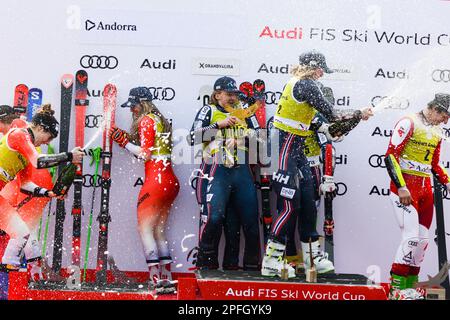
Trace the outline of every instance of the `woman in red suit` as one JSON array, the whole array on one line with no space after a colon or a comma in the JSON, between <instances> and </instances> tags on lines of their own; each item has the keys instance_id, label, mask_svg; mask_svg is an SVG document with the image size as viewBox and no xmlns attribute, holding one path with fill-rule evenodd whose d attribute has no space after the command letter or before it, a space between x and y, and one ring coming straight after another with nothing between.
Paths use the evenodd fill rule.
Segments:
<instances>
[{"instance_id":1,"label":"woman in red suit","mask_svg":"<svg viewBox=\"0 0 450 320\"><path fill-rule=\"evenodd\" d=\"M173 171L171 163L172 138L171 133L171 125L152 102L152 96L148 88L144 87L131 88L128 101L121 106L128 107L132 113L133 121L130 134L118 128L112 128L110 133L112 140L116 142L137 157L145 161L145 180L139 194L137 206L138 227L144 249L144 253L149 270L151 287L158 285L169 286L171 279L171 267L172 260L165 234L165 229L170 209L179 191L179 185L178 180Z\"/></svg>"}]
</instances>

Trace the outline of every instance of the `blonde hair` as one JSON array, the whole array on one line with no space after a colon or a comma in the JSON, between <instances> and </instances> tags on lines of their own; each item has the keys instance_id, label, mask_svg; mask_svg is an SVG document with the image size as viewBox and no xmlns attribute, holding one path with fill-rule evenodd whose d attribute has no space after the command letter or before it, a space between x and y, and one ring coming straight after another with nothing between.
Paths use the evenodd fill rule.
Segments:
<instances>
[{"instance_id":1,"label":"blonde hair","mask_svg":"<svg viewBox=\"0 0 450 320\"><path fill-rule=\"evenodd\" d=\"M299 78L300 80L305 79L312 79L317 69L316 67L307 66L303 65L297 65L291 68L291 74L295 77Z\"/></svg>"},{"instance_id":2,"label":"blonde hair","mask_svg":"<svg viewBox=\"0 0 450 320\"><path fill-rule=\"evenodd\" d=\"M153 114L158 117L161 121L163 125L163 129L164 133L169 133L169 139L171 139L172 131L172 127L168 120L167 120L159 110L152 102L148 101L140 101L141 111L137 114L132 114L133 121L130 130L130 140L134 143L140 145L139 128L139 123L141 119L149 113Z\"/></svg>"},{"instance_id":3,"label":"blonde hair","mask_svg":"<svg viewBox=\"0 0 450 320\"><path fill-rule=\"evenodd\" d=\"M53 116L55 112L52 108L51 104L47 103L49 104L43 104L36 112L36 113L40 113L47 114Z\"/></svg>"},{"instance_id":4,"label":"blonde hair","mask_svg":"<svg viewBox=\"0 0 450 320\"><path fill-rule=\"evenodd\" d=\"M218 102L216 98L215 99L215 95L221 92L221 90L214 90L211 94L209 101L209 105L210 104L217 106L218 104Z\"/></svg>"}]
</instances>

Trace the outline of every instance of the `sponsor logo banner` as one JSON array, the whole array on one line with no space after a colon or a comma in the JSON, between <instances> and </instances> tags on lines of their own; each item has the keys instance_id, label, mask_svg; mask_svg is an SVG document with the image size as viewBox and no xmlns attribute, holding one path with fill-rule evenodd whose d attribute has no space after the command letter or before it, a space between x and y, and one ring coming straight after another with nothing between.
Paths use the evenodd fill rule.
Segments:
<instances>
[{"instance_id":1,"label":"sponsor logo banner","mask_svg":"<svg viewBox=\"0 0 450 320\"><path fill-rule=\"evenodd\" d=\"M191 66L192 74L207 75L218 75L239 76L240 70L240 61L236 59L226 58L202 57L194 58L193 57Z\"/></svg>"},{"instance_id":2,"label":"sponsor logo banner","mask_svg":"<svg viewBox=\"0 0 450 320\"><path fill-rule=\"evenodd\" d=\"M241 50L246 48L249 36L247 19L235 14L221 14L186 12L156 12L140 10L111 10L83 9L80 32L77 34L79 43L101 45L106 44L140 46L180 47L199 48L212 48ZM177 23L169 23L175 21Z\"/></svg>"}]
</instances>

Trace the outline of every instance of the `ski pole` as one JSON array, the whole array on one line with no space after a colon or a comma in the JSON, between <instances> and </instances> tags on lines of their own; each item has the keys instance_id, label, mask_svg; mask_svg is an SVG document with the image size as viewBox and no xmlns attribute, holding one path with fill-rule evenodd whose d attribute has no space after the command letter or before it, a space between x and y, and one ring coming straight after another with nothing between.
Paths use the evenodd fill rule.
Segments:
<instances>
[{"instance_id":1,"label":"ski pole","mask_svg":"<svg viewBox=\"0 0 450 320\"><path fill-rule=\"evenodd\" d=\"M85 282L86 278L87 265L88 261L91 234L93 215L94 206L95 198L96 185L97 185L98 170L102 148L100 147L89 150L89 155L92 157L90 165L92 165L95 161L95 173L93 179L93 190L91 204L91 208L89 218L88 230L86 244L84 262L84 266L83 277L82 281Z\"/></svg>"},{"instance_id":2,"label":"ski pole","mask_svg":"<svg viewBox=\"0 0 450 320\"><path fill-rule=\"evenodd\" d=\"M49 227L49 222L51 217L52 197L49 202L48 209L47 219L44 233L44 237L42 247L42 257L45 257L46 251L47 240ZM57 177L56 176L56 167L52 167L48 169L52 178L52 183L54 184ZM54 154L55 152L53 146L49 144L50 145L47 145L48 148L47 153L50 154ZM41 216L39 231L38 239L40 240L41 232L41 228L43 217Z\"/></svg>"},{"instance_id":3,"label":"ski pole","mask_svg":"<svg viewBox=\"0 0 450 320\"><path fill-rule=\"evenodd\" d=\"M41 214L40 223L39 221L38 237L38 241L42 240L41 239L42 229L43 217ZM52 168L49 168L50 173L52 177L53 183L54 183L55 170L53 166ZM52 146L50 145L46 146L48 147L47 153L50 154L54 154L54 150ZM50 201L51 203L51 200ZM50 207L50 204L49 205Z\"/></svg>"}]
</instances>

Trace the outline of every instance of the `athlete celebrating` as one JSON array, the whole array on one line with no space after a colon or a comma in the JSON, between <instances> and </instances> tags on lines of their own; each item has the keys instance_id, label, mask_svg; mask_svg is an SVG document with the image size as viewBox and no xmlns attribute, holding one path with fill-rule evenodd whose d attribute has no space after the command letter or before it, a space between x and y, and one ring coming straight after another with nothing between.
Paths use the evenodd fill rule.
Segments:
<instances>
[{"instance_id":1,"label":"athlete celebrating","mask_svg":"<svg viewBox=\"0 0 450 320\"><path fill-rule=\"evenodd\" d=\"M289 227L297 221L298 209L302 206L306 206L305 210L311 214L301 217L301 224L302 234L300 238L305 258L305 268L310 268L311 263L309 256L312 255L318 274L335 270L332 262L327 259L319 244L319 235L316 230L317 210L315 206L313 177L306 158L303 151L305 138L311 126L312 120L318 111L330 122L340 120L343 125L341 130L330 131L330 125L324 123L317 129L333 139L352 129L361 119L367 120L372 114L372 110L368 108L346 113L348 114L337 115L333 107L325 98L316 81L323 76L324 72L328 73L332 72L326 64L324 55L318 52L312 51L300 55L299 65L292 70L293 77L287 83L282 94L274 119L274 128L279 130L279 146L278 171L273 174L273 188L277 195L278 218L272 225L271 236L266 248L261 271L263 276L281 276L281 271L284 267L283 257L285 249L285 244L289 237ZM295 277L295 269L287 265L288 277ZM331 176L327 182L330 186L333 182ZM312 252L310 254L309 241L311 241ZM300 184L304 185L300 189Z\"/></svg>"},{"instance_id":2,"label":"athlete celebrating","mask_svg":"<svg viewBox=\"0 0 450 320\"><path fill-rule=\"evenodd\" d=\"M333 176L323 176L321 167L325 169L330 163L333 173L335 164L334 154L334 146L332 156L328 157L326 153L326 146L333 141L324 134L316 131L321 123L328 122L318 112L312 121L312 130L308 130L307 134L305 138L303 150L309 164L314 184L314 194L308 195L314 198L316 210L320 209L321 195L333 198L336 196L336 185L333 180ZM290 264L297 265L300 263L300 257L298 254L295 241L295 222L290 227L286 251L286 259ZM330 87L325 87L319 82L317 82L327 101L334 106L334 96L333 91ZM300 226L302 217L312 213L308 210L308 206L300 204L300 208L298 216L298 226ZM309 258L305 254L309 247L309 243L305 243L302 248L304 260ZM302 181L299 188L306 187ZM302 228L299 228L299 234L302 234ZM303 235L301 238L307 237L309 235ZM324 258L328 258L326 252Z\"/></svg>"},{"instance_id":3,"label":"athlete celebrating","mask_svg":"<svg viewBox=\"0 0 450 320\"><path fill-rule=\"evenodd\" d=\"M75 148L71 151L53 155L39 154L36 148L43 144L47 144L58 135L58 121L53 117L54 112L49 105L44 105L36 114L32 119L31 124L26 128L13 128L4 136L0 142L0 189L2 189L11 181L15 179L20 179L21 190L24 190L34 196L59 197L52 191L37 185L31 181L32 178L29 164L38 169L55 166L62 162L72 161L74 163L79 163L85 153L79 148ZM1 262L11 269L17 269L20 265L20 258L30 236L30 228L27 224L20 216L17 211L5 197L0 194L0 228L6 231L11 238L8 244Z\"/></svg>"},{"instance_id":4,"label":"athlete celebrating","mask_svg":"<svg viewBox=\"0 0 450 320\"><path fill-rule=\"evenodd\" d=\"M145 181L140 191L137 206L138 227L144 249L144 253L150 274L150 289L167 289L161 293L172 293L176 288L172 285L171 266L172 261L165 233L166 225L170 210L179 191L179 182L173 171L171 162L172 140L172 128L170 123L152 102L152 95L147 87L137 87L130 90L128 101L121 105L132 112L133 123L129 134L118 128L111 128L110 135L114 141L140 159L145 160Z\"/></svg>"},{"instance_id":5,"label":"athlete celebrating","mask_svg":"<svg viewBox=\"0 0 450 320\"><path fill-rule=\"evenodd\" d=\"M396 124L386 153L385 162L391 180L390 189L390 198L392 202L396 217L402 232L402 239L391 268L391 285L390 298L395 299L423 299L422 294L414 289L429 240L428 231L432 222L434 203L433 191L431 184L431 174L435 175L444 186L450 191L449 177L439 162L441 143L443 135L442 129L439 125L449 120L450 95L438 93L425 109L417 113L404 117Z\"/></svg>"},{"instance_id":6,"label":"athlete celebrating","mask_svg":"<svg viewBox=\"0 0 450 320\"><path fill-rule=\"evenodd\" d=\"M49 197L37 197L28 191L21 189L21 183L20 179L14 179L3 188L0 193L18 212L20 216L27 224L31 231L29 239L24 249L25 258L33 281L42 280L61 280L61 276L57 274L42 260L40 247L37 234L37 228L44 209L50 199ZM0 118L0 132L5 134L12 128L25 128L29 125L23 117L19 118L19 114L12 108L8 106L2 106L10 109L3 109L6 118ZM39 186L51 190L53 187L52 177L47 169L40 169L34 168L30 163L25 170L29 173L30 181ZM9 240L9 236L5 233L4 239L6 240L4 246L5 248ZM40 147L37 147L38 152L41 153ZM3 114L0 110L0 116Z\"/></svg>"},{"instance_id":7,"label":"athlete celebrating","mask_svg":"<svg viewBox=\"0 0 450 320\"><path fill-rule=\"evenodd\" d=\"M201 225L199 237L199 251L197 257L196 266L200 269L217 269L219 264L217 250L224 224L227 208L233 208L227 212L233 214L238 214L245 238L245 246L243 262L243 270L258 270L260 263L260 244L257 197L253 176L250 170L248 147L249 137L256 134L255 129L259 127L255 117L250 110L255 106L244 109L240 108L238 97L239 91L236 86L235 80L229 77L220 77L214 84L214 90L211 96L211 104L203 107L197 114L191 130L191 144L202 144L203 150L203 159L207 167L205 172L209 172L206 197L206 210L201 217Z\"/></svg>"}]
</instances>

